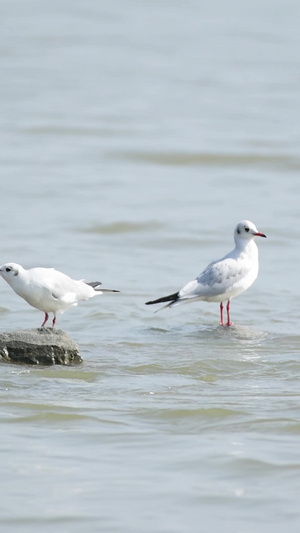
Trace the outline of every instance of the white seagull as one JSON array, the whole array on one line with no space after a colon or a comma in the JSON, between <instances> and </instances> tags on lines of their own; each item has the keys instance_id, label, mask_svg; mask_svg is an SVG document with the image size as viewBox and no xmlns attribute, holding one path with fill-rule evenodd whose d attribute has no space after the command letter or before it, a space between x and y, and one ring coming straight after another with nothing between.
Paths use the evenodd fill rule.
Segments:
<instances>
[{"instance_id":1,"label":"white seagull","mask_svg":"<svg viewBox=\"0 0 300 533\"><path fill-rule=\"evenodd\" d=\"M258 231L254 223L248 220L241 220L236 227L234 233L235 248L229 253L222 258L212 262L205 269L195 280L191 281L184 286L176 293L151 301L146 302L146 305L168 302L165 307L172 307L182 303L186 303L199 300L210 302L220 302L221 325L225 326L223 313L224 301L227 301L227 326L233 325L230 316L230 303L231 299L237 296L249 288L257 278L259 269L258 254L258 249L254 239L255 236L266 237L266 235Z\"/></svg>"},{"instance_id":2,"label":"white seagull","mask_svg":"<svg viewBox=\"0 0 300 533\"><path fill-rule=\"evenodd\" d=\"M101 282L92 282L88 283L81 280L74 280L63 273L52 268L47 268L39 267L26 270L21 265L14 263L8 263L0 266L0 274L18 295L25 299L29 304L45 313L45 318L41 327L45 326L50 312L54 313L52 327L54 327L56 322L56 315L61 314L71 307L76 305L83 300L87 300L104 292L119 292L118 290L106 289L100 288Z\"/></svg>"}]
</instances>

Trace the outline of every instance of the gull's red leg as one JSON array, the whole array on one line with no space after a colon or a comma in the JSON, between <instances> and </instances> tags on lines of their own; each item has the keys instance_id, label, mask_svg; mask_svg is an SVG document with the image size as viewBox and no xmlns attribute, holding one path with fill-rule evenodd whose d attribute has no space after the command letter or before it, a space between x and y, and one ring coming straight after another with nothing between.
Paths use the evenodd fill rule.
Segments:
<instances>
[{"instance_id":1,"label":"gull's red leg","mask_svg":"<svg viewBox=\"0 0 300 533\"><path fill-rule=\"evenodd\" d=\"M52 323L52 327L54 327L56 322L56 317L54 314L53 322Z\"/></svg>"},{"instance_id":2,"label":"gull's red leg","mask_svg":"<svg viewBox=\"0 0 300 533\"><path fill-rule=\"evenodd\" d=\"M42 323L41 327L44 327L46 323L47 322L49 317L48 313L45 312L45 318L43 323Z\"/></svg>"},{"instance_id":3,"label":"gull's red leg","mask_svg":"<svg viewBox=\"0 0 300 533\"><path fill-rule=\"evenodd\" d=\"M223 307L223 302L221 302L220 305L220 314L221 320L220 325L224 326L225 325L224 322L223 310L224 306Z\"/></svg>"},{"instance_id":4,"label":"gull's red leg","mask_svg":"<svg viewBox=\"0 0 300 533\"><path fill-rule=\"evenodd\" d=\"M232 321L231 323L230 314L230 301L229 299L226 307L227 311L227 326L231 326L234 325Z\"/></svg>"}]
</instances>

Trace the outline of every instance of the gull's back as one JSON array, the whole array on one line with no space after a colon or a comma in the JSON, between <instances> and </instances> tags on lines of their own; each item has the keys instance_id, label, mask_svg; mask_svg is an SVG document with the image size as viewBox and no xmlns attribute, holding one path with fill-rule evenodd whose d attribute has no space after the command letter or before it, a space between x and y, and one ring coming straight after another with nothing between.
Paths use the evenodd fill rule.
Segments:
<instances>
[{"instance_id":1,"label":"gull's back","mask_svg":"<svg viewBox=\"0 0 300 533\"><path fill-rule=\"evenodd\" d=\"M22 269L16 277L13 277L10 284L14 291L31 305L45 312L62 312L72 306L76 305L81 300L86 300L98 294L93 288L87 285L82 281L73 280L68 276L61 272L51 268L36 267L28 270Z\"/></svg>"}]
</instances>

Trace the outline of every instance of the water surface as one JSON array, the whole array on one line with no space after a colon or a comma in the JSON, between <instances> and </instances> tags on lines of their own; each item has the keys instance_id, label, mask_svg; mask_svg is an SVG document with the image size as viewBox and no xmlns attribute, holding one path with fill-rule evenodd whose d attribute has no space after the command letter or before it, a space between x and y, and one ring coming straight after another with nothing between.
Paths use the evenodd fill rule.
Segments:
<instances>
[{"instance_id":1,"label":"water surface","mask_svg":"<svg viewBox=\"0 0 300 533\"><path fill-rule=\"evenodd\" d=\"M82 531L175 533L232 531L274 533L299 531L300 338L299 331L299 155L299 44L298 2L197 2L75 2L5 2L1 4L3 25L0 39L1 83L1 263L15 261L26 267L53 266L76 278L101 280L105 286L121 289L121 294L106 294L69 311L58 319L58 325L78 342L84 361L80 367L31 368L4 364L0 365L2 435L0 449L2 489L0 524L5 531ZM143 302L174 291L198 275L208 263L233 248L233 230L238 220L250 218L269 238L260 241L260 275L252 289L232 302L233 328L220 328L218 304L196 303L155 314ZM2 281L0 285L1 330L40 326L44 315L27 305Z\"/></svg>"}]
</instances>

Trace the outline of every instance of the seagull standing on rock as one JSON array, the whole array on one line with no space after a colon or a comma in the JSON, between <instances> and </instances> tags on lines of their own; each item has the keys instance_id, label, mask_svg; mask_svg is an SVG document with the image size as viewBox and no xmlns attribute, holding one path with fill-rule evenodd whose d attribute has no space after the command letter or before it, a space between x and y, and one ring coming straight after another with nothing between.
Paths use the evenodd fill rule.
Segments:
<instances>
[{"instance_id":1,"label":"seagull standing on rock","mask_svg":"<svg viewBox=\"0 0 300 533\"><path fill-rule=\"evenodd\" d=\"M49 312L53 313L53 318L52 327L54 327L56 322L56 315L64 313L69 308L78 304L78 302L92 298L105 292L119 292L118 290L106 289L101 288L101 282L92 282L88 283L81 280L74 280L63 273L52 268L45 268L39 267L26 270L21 265L14 263L8 263L0 266L0 274L18 295L25 299L29 304L45 313L45 318L41 327L44 327L49 317Z\"/></svg>"},{"instance_id":2,"label":"seagull standing on rock","mask_svg":"<svg viewBox=\"0 0 300 533\"><path fill-rule=\"evenodd\" d=\"M173 307L181 303L187 303L198 300L210 302L220 302L220 307L221 325L233 326L230 315L230 305L231 299L242 293L250 287L256 279L258 275L259 266L258 257L258 249L253 237L266 237L266 235L258 231L254 223L248 220L243 220L237 224L234 233L235 248L229 253L222 258L212 262L205 269L195 280L191 281L184 286L177 292L168 296L162 297L155 300L146 302L147 305L169 302L163 307ZM227 301L227 322L225 325L223 316L224 301Z\"/></svg>"}]
</instances>

